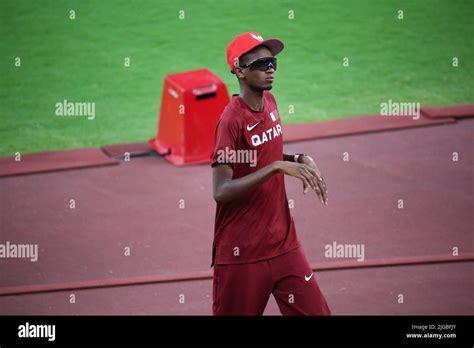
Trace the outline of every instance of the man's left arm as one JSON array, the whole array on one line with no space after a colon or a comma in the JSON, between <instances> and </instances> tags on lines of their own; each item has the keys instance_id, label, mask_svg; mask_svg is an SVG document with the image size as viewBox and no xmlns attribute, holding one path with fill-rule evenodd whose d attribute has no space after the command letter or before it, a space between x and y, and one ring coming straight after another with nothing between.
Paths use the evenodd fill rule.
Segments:
<instances>
[{"instance_id":1,"label":"man's left arm","mask_svg":"<svg viewBox=\"0 0 474 348\"><path fill-rule=\"evenodd\" d=\"M283 154L283 160L286 161L303 163L315 169L318 178L317 183L318 183L317 187L316 192L321 203L327 205L328 203L328 193L327 186L322 176L321 172L317 166L314 160L309 155L303 154L289 155L291 154Z\"/></svg>"}]
</instances>

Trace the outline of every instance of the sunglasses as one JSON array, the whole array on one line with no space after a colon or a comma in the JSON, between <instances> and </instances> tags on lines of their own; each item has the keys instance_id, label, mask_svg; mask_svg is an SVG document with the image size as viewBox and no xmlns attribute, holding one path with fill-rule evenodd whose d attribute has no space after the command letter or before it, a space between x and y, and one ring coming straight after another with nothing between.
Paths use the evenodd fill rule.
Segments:
<instances>
[{"instance_id":1,"label":"sunglasses","mask_svg":"<svg viewBox=\"0 0 474 348\"><path fill-rule=\"evenodd\" d=\"M264 57L256 60L249 64L244 65L240 65L240 68L245 68L249 67L252 70L266 71L267 70L271 67L275 70L277 70L277 58L275 57Z\"/></svg>"}]
</instances>

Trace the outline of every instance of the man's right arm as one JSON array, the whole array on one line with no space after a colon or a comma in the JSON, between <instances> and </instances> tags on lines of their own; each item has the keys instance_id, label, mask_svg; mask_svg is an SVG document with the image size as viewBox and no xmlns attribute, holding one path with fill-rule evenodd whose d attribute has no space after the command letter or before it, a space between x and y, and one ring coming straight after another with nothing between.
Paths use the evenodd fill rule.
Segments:
<instances>
[{"instance_id":1,"label":"man's right arm","mask_svg":"<svg viewBox=\"0 0 474 348\"><path fill-rule=\"evenodd\" d=\"M306 193L308 188L316 190L317 182L317 175L314 169L305 164L285 161L276 161L249 175L236 179L232 180L233 170L231 166L227 164L218 164L213 167L213 196L216 202L220 204L228 203L245 195L253 190L262 184L277 172L296 177L302 180L304 187L304 193Z\"/></svg>"}]
</instances>

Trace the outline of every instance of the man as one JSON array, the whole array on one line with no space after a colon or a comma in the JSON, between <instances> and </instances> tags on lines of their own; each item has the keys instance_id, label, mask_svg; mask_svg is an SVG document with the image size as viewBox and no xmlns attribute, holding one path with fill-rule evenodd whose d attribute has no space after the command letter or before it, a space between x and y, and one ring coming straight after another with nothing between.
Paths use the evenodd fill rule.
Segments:
<instances>
[{"instance_id":1,"label":"man","mask_svg":"<svg viewBox=\"0 0 474 348\"><path fill-rule=\"evenodd\" d=\"M213 158L213 196L217 203L212 263L214 267L213 292L213 315L262 315L270 295L273 294L283 315L330 315L330 311L297 238L294 223L289 210L284 181L284 174L301 179L304 193L310 189L315 190L322 204L327 204L327 189L320 172L311 157L301 154L291 155L283 153L282 131L279 114L274 97L269 91L272 87L277 64L275 56L284 48L283 42L277 39L264 40L258 33L250 32L236 36L227 48L227 60L232 73L237 76L240 87L240 95L234 95L217 122Z\"/></svg>"}]
</instances>

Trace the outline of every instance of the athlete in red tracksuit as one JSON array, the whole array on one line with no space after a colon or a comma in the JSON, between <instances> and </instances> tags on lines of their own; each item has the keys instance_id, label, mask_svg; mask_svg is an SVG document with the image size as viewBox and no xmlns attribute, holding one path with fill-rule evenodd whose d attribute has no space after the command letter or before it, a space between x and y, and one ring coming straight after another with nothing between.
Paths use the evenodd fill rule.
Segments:
<instances>
[{"instance_id":1,"label":"athlete in red tracksuit","mask_svg":"<svg viewBox=\"0 0 474 348\"><path fill-rule=\"evenodd\" d=\"M234 95L218 120L215 136L215 147L213 155L213 195L217 203L212 262L214 268L213 291L213 314L218 315L262 315L270 295L273 294L283 315L330 315L330 310L322 294L296 235L295 226L289 210L284 181L284 174L302 179L305 194L309 188L315 190L321 202L327 205L327 189L320 172L313 160L307 155L283 155L282 129L278 110L274 97L269 91L272 87L274 73L276 69L276 55L284 48L283 43L277 39L264 40L257 32L240 34L227 46L227 58L232 73L236 74L240 85L240 95Z\"/></svg>"}]
</instances>

